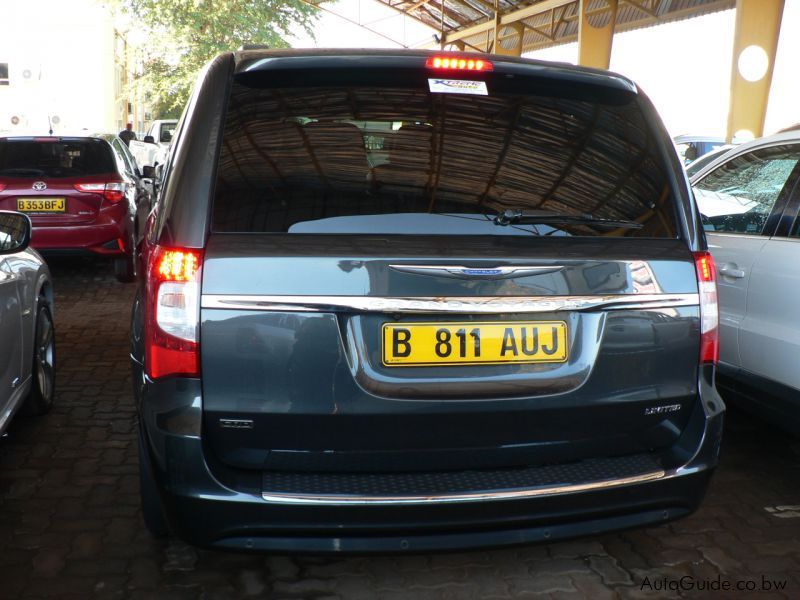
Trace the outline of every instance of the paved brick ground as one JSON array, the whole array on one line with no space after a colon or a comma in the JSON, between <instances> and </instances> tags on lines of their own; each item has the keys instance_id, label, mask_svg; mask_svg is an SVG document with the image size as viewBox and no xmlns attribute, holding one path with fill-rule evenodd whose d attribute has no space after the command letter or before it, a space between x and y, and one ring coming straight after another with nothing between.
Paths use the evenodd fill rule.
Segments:
<instances>
[{"instance_id":1,"label":"paved brick ground","mask_svg":"<svg viewBox=\"0 0 800 600\"><path fill-rule=\"evenodd\" d=\"M700 581L752 582L759 591L765 579L786 584L782 593L760 594L759 598L800 597L800 505L800 442L731 409L720 465L704 505L696 515L667 526L557 544L500 551L437 555L339 559L270 557L196 550L178 541L153 541L144 530L139 513L135 423L127 355L128 318L133 286L116 284L106 263L88 260L55 263L58 358L58 390L55 409L43 419L18 419L0 445L0 597L121 598L156 598L393 599L616 598L709 597L708 592L658 590L665 577L675 581L686 575Z\"/></svg>"}]
</instances>

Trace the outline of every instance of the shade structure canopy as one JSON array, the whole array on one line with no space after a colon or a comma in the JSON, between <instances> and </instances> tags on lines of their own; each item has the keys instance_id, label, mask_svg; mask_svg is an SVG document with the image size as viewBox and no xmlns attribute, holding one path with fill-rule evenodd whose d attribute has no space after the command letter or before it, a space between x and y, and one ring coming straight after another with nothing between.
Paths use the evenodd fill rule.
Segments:
<instances>
[{"instance_id":1,"label":"shade structure canopy","mask_svg":"<svg viewBox=\"0 0 800 600\"><path fill-rule=\"evenodd\" d=\"M478 51L503 53L513 51L521 39L521 52L527 52L578 40L581 0L453 0L376 0L435 29L445 45L453 44ZM736 0L620 0L616 13L614 31L621 32L701 15L736 7ZM603 27L612 13L612 5L606 0L588 0L585 8L590 20ZM495 40L495 24L498 32Z\"/></svg>"}]
</instances>

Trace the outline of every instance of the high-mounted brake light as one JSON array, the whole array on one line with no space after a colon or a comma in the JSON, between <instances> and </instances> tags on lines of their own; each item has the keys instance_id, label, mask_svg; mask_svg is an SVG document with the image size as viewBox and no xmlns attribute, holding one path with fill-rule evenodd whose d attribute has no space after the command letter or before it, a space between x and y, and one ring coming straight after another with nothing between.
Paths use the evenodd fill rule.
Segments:
<instances>
[{"instance_id":1,"label":"high-mounted brake light","mask_svg":"<svg viewBox=\"0 0 800 600\"><path fill-rule=\"evenodd\" d=\"M493 71L493 65L490 61L483 59L476 59L453 56L433 56L426 59L426 67L436 69L466 70L469 71Z\"/></svg>"},{"instance_id":2,"label":"high-mounted brake light","mask_svg":"<svg viewBox=\"0 0 800 600\"><path fill-rule=\"evenodd\" d=\"M74 188L78 191L88 193L93 193L102 194L105 199L112 203L116 203L124 199L127 188L127 184L122 182L111 182L109 183L82 183L74 184Z\"/></svg>"},{"instance_id":3,"label":"high-mounted brake light","mask_svg":"<svg viewBox=\"0 0 800 600\"><path fill-rule=\"evenodd\" d=\"M707 252L694 252L700 302L701 333L700 352L700 364L717 364L719 357L719 307L716 281L715 264L711 254Z\"/></svg>"},{"instance_id":4,"label":"high-mounted brake light","mask_svg":"<svg viewBox=\"0 0 800 600\"><path fill-rule=\"evenodd\" d=\"M145 334L146 368L148 376L153 379L170 375L195 376L199 375L199 347L197 334L199 318L199 272L203 255L203 250L156 247L150 258L146 286L147 296Z\"/></svg>"}]
</instances>

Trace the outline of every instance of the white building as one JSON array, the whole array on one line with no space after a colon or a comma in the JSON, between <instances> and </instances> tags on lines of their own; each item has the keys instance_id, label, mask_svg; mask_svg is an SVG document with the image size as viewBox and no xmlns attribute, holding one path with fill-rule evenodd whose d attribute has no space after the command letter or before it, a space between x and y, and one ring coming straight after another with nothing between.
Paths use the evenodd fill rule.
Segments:
<instances>
[{"instance_id":1,"label":"white building","mask_svg":"<svg viewBox=\"0 0 800 600\"><path fill-rule=\"evenodd\" d=\"M111 8L97 0L0 0L0 132L29 132L46 133L51 126L54 132L99 131L120 131L133 110L125 97L125 83L128 77L125 40L116 29Z\"/></svg>"}]
</instances>

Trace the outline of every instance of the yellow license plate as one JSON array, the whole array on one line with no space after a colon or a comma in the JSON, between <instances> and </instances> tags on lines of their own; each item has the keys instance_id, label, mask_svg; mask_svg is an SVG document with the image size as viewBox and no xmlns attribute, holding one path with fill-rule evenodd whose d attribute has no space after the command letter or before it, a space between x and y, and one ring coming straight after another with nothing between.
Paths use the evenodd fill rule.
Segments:
<instances>
[{"instance_id":1,"label":"yellow license plate","mask_svg":"<svg viewBox=\"0 0 800 600\"><path fill-rule=\"evenodd\" d=\"M56 213L65 212L66 202L65 198L48 198L26 199L17 198L17 210L20 212L31 212Z\"/></svg>"},{"instance_id":2,"label":"yellow license plate","mask_svg":"<svg viewBox=\"0 0 800 600\"><path fill-rule=\"evenodd\" d=\"M383 346L382 361L385 366L430 366L523 363L553 363L564 362L568 359L567 325L562 321L542 321L516 322L387 323L383 325Z\"/></svg>"}]
</instances>

